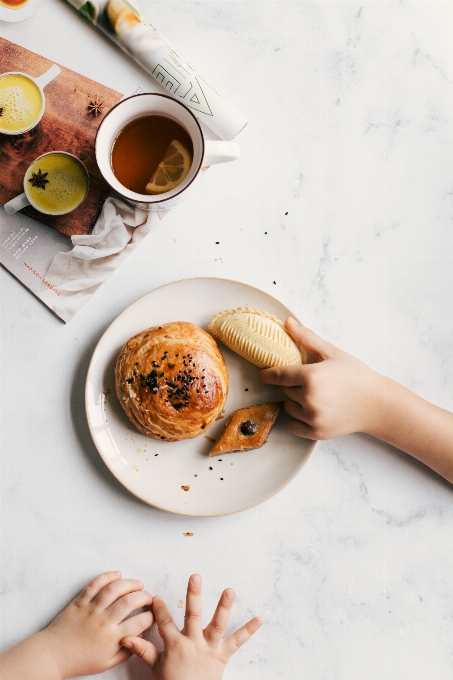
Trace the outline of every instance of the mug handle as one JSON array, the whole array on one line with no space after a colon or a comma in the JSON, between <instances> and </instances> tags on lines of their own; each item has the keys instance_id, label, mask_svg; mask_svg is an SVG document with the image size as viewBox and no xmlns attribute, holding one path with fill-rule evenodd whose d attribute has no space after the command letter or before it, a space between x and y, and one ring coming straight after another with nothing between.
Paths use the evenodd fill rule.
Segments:
<instances>
[{"instance_id":1,"label":"mug handle","mask_svg":"<svg viewBox=\"0 0 453 680\"><path fill-rule=\"evenodd\" d=\"M54 63L47 71L34 79L35 83L42 89L49 83L57 76L61 73L61 69Z\"/></svg>"},{"instance_id":2,"label":"mug handle","mask_svg":"<svg viewBox=\"0 0 453 680\"><path fill-rule=\"evenodd\" d=\"M30 202L27 197L25 193L22 193L4 204L5 211L9 214L13 214L18 211L30 205Z\"/></svg>"},{"instance_id":3,"label":"mug handle","mask_svg":"<svg viewBox=\"0 0 453 680\"><path fill-rule=\"evenodd\" d=\"M221 141L205 140L205 152L203 162L203 166L209 166L215 164L229 162L236 160L241 156L241 148L236 142L226 141Z\"/></svg>"}]
</instances>

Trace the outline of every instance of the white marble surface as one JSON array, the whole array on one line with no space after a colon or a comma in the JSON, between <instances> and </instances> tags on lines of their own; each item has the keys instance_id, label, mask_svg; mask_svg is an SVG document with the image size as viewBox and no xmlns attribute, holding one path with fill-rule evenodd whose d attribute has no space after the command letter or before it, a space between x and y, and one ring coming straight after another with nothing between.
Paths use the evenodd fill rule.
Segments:
<instances>
[{"instance_id":1,"label":"white marble surface","mask_svg":"<svg viewBox=\"0 0 453 680\"><path fill-rule=\"evenodd\" d=\"M258 613L266 620L257 637L232 659L226 679L295 680L450 680L453 676L453 540L452 487L392 448L357 434L321 444L299 477L274 499L244 514L208 520L184 518L156 511L133 498L106 472L87 432L82 391L90 355L105 328L125 306L147 291L176 278L209 275L244 280L277 296L318 332L439 405L452 409L453 248L452 227L453 4L449 2L144 2L146 16L194 63L249 114L251 122L241 135L242 161L210 170L191 198L173 211L66 327L4 271L0 272L2 295L2 647L8 646L47 623L91 576L113 567L144 580L149 590L165 595L178 621L187 576L196 570L204 575L207 616L223 586L233 586L238 593L232 624ZM0 24L1 35L127 93L147 78L59 0L43 0L39 13L24 24ZM138 661L101 675L106 680L148 678Z\"/></svg>"}]
</instances>

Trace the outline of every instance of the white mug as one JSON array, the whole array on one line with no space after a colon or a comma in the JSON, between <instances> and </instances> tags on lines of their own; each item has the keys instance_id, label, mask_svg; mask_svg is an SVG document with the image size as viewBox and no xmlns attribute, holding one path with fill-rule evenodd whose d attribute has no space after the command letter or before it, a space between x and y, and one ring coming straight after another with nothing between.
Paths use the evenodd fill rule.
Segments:
<instances>
[{"instance_id":1,"label":"white mug","mask_svg":"<svg viewBox=\"0 0 453 680\"><path fill-rule=\"evenodd\" d=\"M176 204L198 176L203 166L232 161L240 158L240 148L237 143L226 141L209 141L204 139L199 123L190 110L182 104L166 95L145 93L123 99L106 114L98 129L95 144L96 160L101 173L112 189L130 203L142 209L149 211L166 210ZM164 116L174 120L185 129L191 138L193 146L193 159L190 171L184 180L173 189L165 193L156 195L138 194L121 184L113 173L111 157L114 143L122 129L133 120L150 114Z\"/></svg>"},{"instance_id":2,"label":"white mug","mask_svg":"<svg viewBox=\"0 0 453 680\"><path fill-rule=\"evenodd\" d=\"M45 97L43 88L53 80L61 71L59 67L54 63L46 72L37 77L33 77L28 74L21 72L9 72L0 74L0 79L10 75L19 75L24 77L33 82L37 86L40 91L42 104L39 115L35 120L32 125L16 131L4 130L1 129L1 119L0 122L0 133L11 135L19 135L29 131L35 127L40 122L45 110Z\"/></svg>"}]
</instances>

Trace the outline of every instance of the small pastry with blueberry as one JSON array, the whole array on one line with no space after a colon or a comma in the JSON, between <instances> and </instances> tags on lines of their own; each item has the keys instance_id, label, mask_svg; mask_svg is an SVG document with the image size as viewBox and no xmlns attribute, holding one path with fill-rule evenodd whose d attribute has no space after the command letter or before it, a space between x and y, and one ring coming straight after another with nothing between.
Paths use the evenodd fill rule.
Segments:
<instances>
[{"instance_id":1,"label":"small pastry with blueberry","mask_svg":"<svg viewBox=\"0 0 453 680\"><path fill-rule=\"evenodd\" d=\"M220 437L209 453L211 457L223 454L246 451L259 448L264 445L267 441L269 433L277 419L284 402L269 402L264 404L243 408L235 411L230 417Z\"/></svg>"}]
</instances>

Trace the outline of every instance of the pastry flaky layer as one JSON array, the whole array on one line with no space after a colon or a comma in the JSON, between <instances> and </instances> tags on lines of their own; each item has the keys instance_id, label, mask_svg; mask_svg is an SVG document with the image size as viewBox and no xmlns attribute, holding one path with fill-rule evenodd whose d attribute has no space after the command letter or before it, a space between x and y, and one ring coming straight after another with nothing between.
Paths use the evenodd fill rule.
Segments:
<instances>
[{"instance_id":1,"label":"pastry flaky layer","mask_svg":"<svg viewBox=\"0 0 453 680\"><path fill-rule=\"evenodd\" d=\"M306 354L303 348L295 343L287 332L283 323L273 315L247 307L222 311L214 317L209 325L209 329L211 333L233 351L260 368L266 368L274 366L294 365L306 363Z\"/></svg>"},{"instance_id":2,"label":"pastry flaky layer","mask_svg":"<svg viewBox=\"0 0 453 680\"><path fill-rule=\"evenodd\" d=\"M243 408L236 411L230 416L220 437L209 453L211 457L222 454L246 451L259 448L264 445L267 441L269 433L277 419L284 402L269 402L260 405Z\"/></svg>"},{"instance_id":3,"label":"pastry flaky layer","mask_svg":"<svg viewBox=\"0 0 453 680\"><path fill-rule=\"evenodd\" d=\"M225 361L214 339L206 332L189 322L173 322L162 326L149 328L129 339L118 357L115 369L115 387L118 398L129 419L141 432L151 437L167 441L175 441L198 437L223 411L228 392L229 379Z\"/></svg>"}]
</instances>

